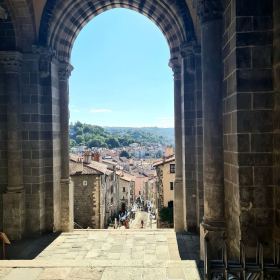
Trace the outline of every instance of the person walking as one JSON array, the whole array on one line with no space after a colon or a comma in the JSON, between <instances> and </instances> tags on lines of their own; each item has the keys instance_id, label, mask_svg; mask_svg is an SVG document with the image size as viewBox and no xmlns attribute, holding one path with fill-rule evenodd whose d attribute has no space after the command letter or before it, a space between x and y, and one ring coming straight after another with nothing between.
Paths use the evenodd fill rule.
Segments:
<instances>
[{"instance_id":1,"label":"person walking","mask_svg":"<svg viewBox=\"0 0 280 280\"><path fill-rule=\"evenodd\" d=\"M144 223L142 219L141 222L141 228L143 228Z\"/></svg>"}]
</instances>

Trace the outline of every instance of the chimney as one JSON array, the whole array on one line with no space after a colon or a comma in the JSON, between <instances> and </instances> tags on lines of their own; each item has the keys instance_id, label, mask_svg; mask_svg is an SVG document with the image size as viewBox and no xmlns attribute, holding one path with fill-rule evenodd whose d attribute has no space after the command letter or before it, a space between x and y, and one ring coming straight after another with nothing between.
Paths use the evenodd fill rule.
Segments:
<instances>
[{"instance_id":1,"label":"chimney","mask_svg":"<svg viewBox=\"0 0 280 280\"><path fill-rule=\"evenodd\" d=\"M163 155L162 157L162 161L165 162L166 156Z\"/></svg>"},{"instance_id":2,"label":"chimney","mask_svg":"<svg viewBox=\"0 0 280 280\"><path fill-rule=\"evenodd\" d=\"M94 153L94 161L100 162L99 161L99 157L100 157L99 153Z\"/></svg>"},{"instance_id":3,"label":"chimney","mask_svg":"<svg viewBox=\"0 0 280 280\"><path fill-rule=\"evenodd\" d=\"M85 151L84 154L84 163L90 164L91 162L91 151Z\"/></svg>"},{"instance_id":4,"label":"chimney","mask_svg":"<svg viewBox=\"0 0 280 280\"><path fill-rule=\"evenodd\" d=\"M166 149L166 157L173 155L173 146L171 145L169 146L167 146Z\"/></svg>"},{"instance_id":5,"label":"chimney","mask_svg":"<svg viewBox=\"0 0 280 280\"><path fill-rule=\"evenodd\" d=\"M82 173L83 171L83 159L82 158L78 158L77 162L76 163L76 173Z\"/></svg>"}]
</instances>

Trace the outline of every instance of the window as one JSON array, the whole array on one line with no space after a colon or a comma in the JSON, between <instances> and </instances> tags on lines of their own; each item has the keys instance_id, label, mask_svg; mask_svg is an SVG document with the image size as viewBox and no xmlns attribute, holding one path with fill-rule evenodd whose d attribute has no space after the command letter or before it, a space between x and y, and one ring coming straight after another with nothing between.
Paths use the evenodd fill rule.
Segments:
<instances>
[{"instance_id":1,"label":"window","mask_svg":"<svg viewBox=\"0 0 280 280\"><path fill-rule=\"evenodd\" d=\"M168 208L173 208L173 201L169 201L168 204Z\"/></svg>"},{"instance_id":2,"label":"window","mask_svg":"<svg viewBox=\"0 0 280 280\"><path fill-rule=\"evenodd\" d=\"M113 181L113 175L110 176L111 181Z\"/></svg>"},{"instance_id":3,"label":"window","mask_svg":"<svg viewBox=\"0 0 280 280\"><path fill-rule=\"evenodd\" d=\"M141 195L141 191L139 191L139 195Z\"/></svg>"},{"instance_id":4,"label":"window","mask_svg":"<svg viewBox=\"0 0 280 280\"><path fill-rule=\"evenodd\" d=\"M170 173L175 173L175 164L170 164Z\"/></svg>"},{"instance_id":5,"label":"window","mask_svg":"<svg viewBox=\"0 0 280 280\"><path fill-rule=\"evenodd\" d=\"M114 190L113 189L113 185L111 185L111 194L112 194Z\"/></svg>"},{"instance_id":6,"label":"window","mask_svg":"<svg viewBox=\"0 0 280 280\"><path fill-rule=\"evenodd\" d=\"M125 187L123 187L123 192L125 192Z\"/></svg>"},{"instance_id":7,"label":"window","mask_svg":"<svg viewBox=\"0 0 280 280\"><path fill-rule=\"evenodd\" d=\"M170 182L170 190L173 190L173 182Z\"/></svg>"},{"instance_id":8,"label":"window","mask_svg":"<svg viewBox=\"0 0 280 280\"><path fill-rule=\"evenodd\" d=\"M113 197L111 197L111 203L113 203Z\"/></svg>"}]
</instances>

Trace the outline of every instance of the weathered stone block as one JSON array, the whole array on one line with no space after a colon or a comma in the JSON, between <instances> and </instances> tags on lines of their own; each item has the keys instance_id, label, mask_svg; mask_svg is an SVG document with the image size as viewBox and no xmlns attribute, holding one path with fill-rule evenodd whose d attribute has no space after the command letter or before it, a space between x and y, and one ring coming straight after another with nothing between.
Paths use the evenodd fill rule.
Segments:
<instances>
[{"instance_id":1,"label":"weathered stone block","mask_svg":"<svg viewBox=\"0 0 280 280\"><path fill-rule=\"evenodd\" d=\"M25 231L25 195L24 191L20 193L7 193L3 194L3 230L6 234L9 239L12 240L19 240L23 238Z\"/></svg>"},{"instance_id":2,"label":"weathered stone block","mask_svg":"<svg viewBox=\"0 0 280 280\"><path fill-rule=\"evenodd\" d=\"M251 151L254 152L272 152L273 150L273 134L271 133L263 133L259 134L251 134Z\"/></svg>"}]
</instances>

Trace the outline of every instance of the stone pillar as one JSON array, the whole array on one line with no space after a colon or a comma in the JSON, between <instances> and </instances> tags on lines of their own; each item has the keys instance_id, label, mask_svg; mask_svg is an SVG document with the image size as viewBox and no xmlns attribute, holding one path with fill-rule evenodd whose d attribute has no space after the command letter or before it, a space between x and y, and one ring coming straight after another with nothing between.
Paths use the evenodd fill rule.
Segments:
<instances>
[{"instance_id":1,"label":"stone pillar","mask_svg":"<svg viewBox=\"0 0 280 280\"><path fill-rule=\"evenodd\" d=\"M201 47L196 45L193 49L195 57L195 110L196 114L195 119L196 119L195 130L195 153L196 161L195 159L196 165L196 196L197 206L196 204L197 210L196 212L197 216L197 232L201 231L200 230L200 223L202 222L204 214L204 206L203 183L203 121L202 98L202 87L201 64Z\"/></svg>"},{"instance_id":2,"label":"stone pillar","mask_svg":"<svg viewBox=\"0 0 280 280\"><path fill-rule=\"evenodd\" d=\"M21 122L21 105L20 90L21 80L20 76L21 68L22 54L18 52L0 52L0 60L4 66L4 69L6 77L6 91L8 99L7 106L7 140L8 162L8 180L7 193L3 194L3 231L5 232L9 239L14 240L22 239L25 229L25 199L23 183L22 154L22 143L21 139L22 135Z\"/></svg>"},{"instance_id":3,"label":"stone pillar","mask_svg":"<svg viewBox=\"0 0 280 280\"><path fill-rule=\"evenodd\" d=\"M206 235L210 239L212 259L221 258L221 251L222 237L225 233L226 227L225 219L224 192L223 157L223 140L222 87L222 75L223 71L222 64L222 3L218 0L201 0L198 11L201 21L202 47L202 81L203 119L203 168L204 190L204 216L201 225L201 255L203 258L203 240Z\"/></svg>"},{"instance_id":4,"label":"stone pillar","mask_svg":"<svg viewBox=\"0 0 280 280\"><path fill-rule=\"evenodd\" d=\"M74 67L68 63L60 63L58 74L59 80L60 104L60 120L61 142L61 202L61 230L66 232L73 231L74 225L74 199L73 184L70 179L69 166L70 159L69 158L69 93L69 78Z\"/></svg>"},{"instance_id":5,"label":"stone pillar","mask_svg":"<svg viewBox=\"0 0 280 280\"><path fill-rule=\"evenodd\" d=\"M181 67L177 59L173 59L169 61L169 65L172 69L174 73L174 116L175 138L175 170L174 193L174 229L176 232L180 232L184 231L185 225L185 204L183 188L183 176L182 153L182 125L181 102Z\"/></svg>"},{"instance_id":6,"label":"stone pillar","mask_svg":"<svg viewBox=\"0 0 280 280\"><path fill-rule=\"evenodd\" d=\"M197 216L196 201L196 189L195 156L195 94L194 74L195 72L195 57L193 51L193 47L196 43L194 40L181 44L180 48L179 59L182 68L181 89L182 93L181 94L182 100L181 104L182 108L182 136L183 140L182 144L183 158L183 188L185 192L186 222L185 230L189 232L197 232L197 221L196 214Z\"/></svg>"}]
</instances>

